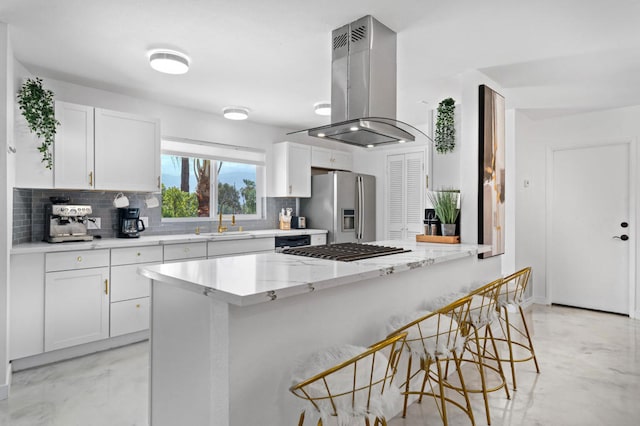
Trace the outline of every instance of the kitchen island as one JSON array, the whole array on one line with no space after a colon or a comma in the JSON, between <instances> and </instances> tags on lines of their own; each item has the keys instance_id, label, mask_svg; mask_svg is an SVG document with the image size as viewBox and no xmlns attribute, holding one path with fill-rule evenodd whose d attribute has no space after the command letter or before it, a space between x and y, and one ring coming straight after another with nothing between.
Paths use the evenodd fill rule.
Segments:
<instances>
[{"instance_id":1,"label":"kitchen island","mask_svg":"<svg viewBox=\"0 0 640 426\"><path fill-rule=\"evenodd\" d=\"M274 253L238 256L145 267L139 272L153 280L152 293L150 382L150 421L153 426L182 424L243 426L255 424L276 426L295 423L299 413L300 401L289 393L290 373L298 359L318 350L336 344L370 345L386 335L385 323L391 315L420 309L429 300L475 282L487 282L500 275L500 258L478 260L476 254L490 250L489 246L432 244L403 241L381 241L373 244L406 248L409 252L346 263Z\"/></svg>"}]
</instances>

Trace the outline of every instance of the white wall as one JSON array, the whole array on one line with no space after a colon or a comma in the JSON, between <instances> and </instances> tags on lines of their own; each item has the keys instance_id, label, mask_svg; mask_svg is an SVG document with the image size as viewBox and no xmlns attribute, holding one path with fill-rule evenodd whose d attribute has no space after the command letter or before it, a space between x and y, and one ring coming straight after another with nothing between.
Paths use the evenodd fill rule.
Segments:
<instances>
[{"instance_id":1,"label":"white wall","mask_svg":"<svg viewBox=\"0 0 640 426\"><path fill-rule=\"evenodd\" d=\"M546 283L546 267L545 262L546 250L543 236L546 228L546 188L547 150L551 147L559 147L573 145L628 141L636 145L640 137L640 106L630 107L539 121L530 120L522 114L517 114L517 156L518 168L517 172L518 200L516 211L517 229L518 235L516 265L532 264L533 268L534 299L541 303L549 302L545 289ZM640 318L640 285L636 280L636 298L635 317ZM636 172L636 187L640 189L640 178ZM524 188L524 179L529 180L529 188ZM631 222L630 231L636 229L636 224ZM637 213L639 205L632 207ZM638 159L634 158L635 163L638 164ZM638 244L636 239L636 253Z\"/></svg>"}]
</instances>

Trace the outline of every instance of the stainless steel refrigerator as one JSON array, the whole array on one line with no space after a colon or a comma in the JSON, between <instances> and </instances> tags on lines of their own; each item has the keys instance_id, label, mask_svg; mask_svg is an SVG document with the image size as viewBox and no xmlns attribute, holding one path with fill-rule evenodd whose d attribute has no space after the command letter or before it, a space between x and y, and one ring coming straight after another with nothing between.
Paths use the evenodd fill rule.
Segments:
<instances>
[{"instance_id":1,"label":"stainless steel refrigerator","mask_svg":"<svg viewBox=\"0 0 640 426\"><path fill-rule=\"evenodd\" d=\"M306 217L307 228L328 229L327 243L360 242L375 241L376 225L375 176L339 171L334 171L327 174L316 175L312 176L311 198L300 198L300 215Z\"/></svg>"}]
</instances>

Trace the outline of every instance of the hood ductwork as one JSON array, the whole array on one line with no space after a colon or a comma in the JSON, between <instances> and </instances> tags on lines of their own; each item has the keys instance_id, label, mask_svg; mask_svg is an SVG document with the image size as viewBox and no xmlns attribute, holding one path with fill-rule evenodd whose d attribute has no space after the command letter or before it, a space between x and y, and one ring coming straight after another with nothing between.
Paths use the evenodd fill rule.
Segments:
<instances>
[{"instance_id":1,"label":"hood ductwork","mask_svg":"<svg viewBox=\"0 0 640 426\"><path fill-rule=\"evenodd\" d=\"M332 53L331 124L306 130L308 135L337 141L363 147L414 141L416 133L423 134L420 130L396 119L396 33L371 16L367 15L332 32Z\"/></svg>"}]
</instances>

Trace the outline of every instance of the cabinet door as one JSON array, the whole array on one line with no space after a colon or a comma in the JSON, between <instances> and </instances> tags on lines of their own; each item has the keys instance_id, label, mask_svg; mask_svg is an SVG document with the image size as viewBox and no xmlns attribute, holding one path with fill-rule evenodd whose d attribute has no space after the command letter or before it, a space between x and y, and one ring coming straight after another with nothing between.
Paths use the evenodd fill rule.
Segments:
<instances>
[{"instance_id":1,"label":"cabinet door","mask_svg":"<svg viewBox=\"0 0 640 426\"><path fill-rule=\"evenodd\" d=\"M40 253L11 255L10 262L10 347L10 360L43 353L44 330L45 266L44 254Z\"/></svg>"},{"instance_id":2,"label":"cabinet door","mask_svg":"<svg viewBox=\"0 0 640 426\"><path fill-rule=\"evenodd\" d=\"M93 189L94 143L94 107L61 102L55 102L55 115L60 124L57 130L54 147L54 184L55 188L76 189Z\"/></svg>"},{"instance_id":3,"label":"cabinet door","mask_svg":"<svg viewBox=\"0 0 640 426\"><path fill-rule=\"evenodd\" d=\"M330 169L332 166L332 154L331 150L323 148L315 147L315 146L311 148L312 150L311 166L313 167Z\"/></svg>"},{"instance_id":4,"label":"cabinet door","mask_svg":"<svg viewBox=\"0 0 640 426\"><path fill-rule=\"evenodd\" d=\"M95 189L133 191L160 191L160 126L158 120L124 113L100 109L95 109Z\"/></svg>"},{"instance_id":5,"label":"cabinet door","mask_svg":"<svg viewBox=\"0 0 640 426\"><path fill-rule=\"evenodd\" d=\"M421 234L423 229L424 203L424 197L423 182L425 182L424 165L424 155L421 151L413 153L389 155L387 161L387 234L387 239L414 239L416 234Z\"/></svg>"},{"instance_id":6,"label":"cabinet door","mask_svg":"<svg viewBox=\"0 0 640 426\"><path fill-rule=\"evenodd\" d=\"M132 299L150 296L151 280L139 274L138 270L140 267L161 264L159 263L152 263L112 266L111 269L111 303L115 302Z\"/></svg>"},{"instance_id":7,"label":"cabinet door","mask_svg":"<svg viewBox=\"0 0 640 426\"><path fill-rule=\"evenodd\" d=\"M143 298L117 302L111 304L111 332L110 336L113 337L129 333L145 330L149 328L150 316L150 297Z\"/></svg>"},{"instance_id":8,"label":"cabinet door","mask_svg":"<svg viewBox=\"0 0 640 426\"><path fill-rule=\"evenodd\" d=\"M44 350L49 351L103 339L109 337L109 267L87 269L68 271L51 272L46 274L45 283L45 309Z\"/></svg>"},{"instance_id":9,"label":"cabinet door","mask_svg":"<svg viewBox=\"0 0 640 426\"><path fill-rule=\"evenodd\" d=\"M315 234L311 235L311 241L310 245L314 246L315 245L326 245L326 234Z\"/></svg>"},{"instance_id":10,"label":"cabinet door","mask_svg":"<svg viewBox=\"0 0 640 426\"><path fill-rule=\"evenodd\" d=\"M353 167L353 157L352 153L343 151L332 151L332 162L333 166L336 170L340 170L351 171Z\"/></svg>"},{"instance_id":11,"label":"cabinet door","mask_svg":"<svg viewBox=\"0 0 640 426\"><path fill-rule=\"evenodd\" d=\"M311 197L311 150L309 146L287 142L273 144L272 178L270 196L279 197Z\"/></svg>"}]
</instances>

